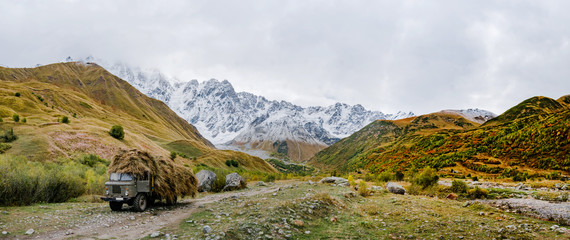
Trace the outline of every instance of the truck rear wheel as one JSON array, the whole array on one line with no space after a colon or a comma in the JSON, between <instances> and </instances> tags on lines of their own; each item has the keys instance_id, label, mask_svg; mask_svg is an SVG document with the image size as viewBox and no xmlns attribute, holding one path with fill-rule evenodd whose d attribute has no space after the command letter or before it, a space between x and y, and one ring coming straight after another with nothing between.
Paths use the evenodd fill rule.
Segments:
<instances>
[{"instance_id":1,"label":"truck rear wheel","mask_svg":"<svg viewBox=\"0 0 570 240\"><path fill-rule=\"evenodd\" d=\"M121 202L116 202L110 201L109 204L112 211L120 211L122 208L123 203Z\"/></svg>"},{"instance_id":2,"label":"truck rear wheel","mask_svg":"<svg viewBox=\"0 0 570 240\"><path fill-rule=\"evenodd\" d=\"M138 212L144 212L147 206L147 199L145 194L139 194L135 197L133 205L134 210Z\"/></svg>"}]
</instances>

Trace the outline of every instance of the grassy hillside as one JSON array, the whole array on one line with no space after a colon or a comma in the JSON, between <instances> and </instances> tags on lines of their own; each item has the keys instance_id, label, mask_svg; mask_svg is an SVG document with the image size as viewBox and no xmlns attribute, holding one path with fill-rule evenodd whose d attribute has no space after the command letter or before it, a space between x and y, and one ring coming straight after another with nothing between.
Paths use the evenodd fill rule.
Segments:
<instances>
[{"instance_id":1,"label":"grassy hillside","mask_svg":"<svg viewBox=\"0 0 570 240\"><path fill-rule=\"evenodd\" d=\"M510 109L493 121L479 126L460 117L452 118L439 113L420 116L412 120L386 121L377 121L349 137L318 153L309 163L321 167L334 166L346 171L361 169L367 169L374 173L397 170L401 171L428 166L440 169L450 168L474 175L480 175L512 177L517 175L547 177L556 170L559 174L567 174L570 169L570 111L564 102L542 97L533 97Z\"/></svg>"},{"instance_id":2,"label":"grassy hillside","mask_svg":"<svg viewBox=\"0 0 570 240\"><path fill-rule=\"evenodd\" d=\"M17 140L7 144L11 146L4 154L20 156L36 161L54 161L61 158L70 158L85 154L95 154L109 160L120 149L138 148L156 155L169 156L171 151L182 153L178 160L190 165L204 164L223 168L228 167L223 164L228 159L237 160L244 169L253 171L276 172L271 166L261 159L237 152L216 150L211 143L202 137L195 127L179 117L162 102L148 97L137 90L126 82L94 64L72 63L60 63L33 68L0 68L0 117L4 118L0 125L0 133L11 128L19 136ZM122 141L111 137L108 132L111 126L121 124L125 130L125 136ZM16 114L22 119L26 119L25 123L21 121L17 122L11 118ZM71 121L67 124L61 122L64 116Z\"/></svg>"}]
</instances>

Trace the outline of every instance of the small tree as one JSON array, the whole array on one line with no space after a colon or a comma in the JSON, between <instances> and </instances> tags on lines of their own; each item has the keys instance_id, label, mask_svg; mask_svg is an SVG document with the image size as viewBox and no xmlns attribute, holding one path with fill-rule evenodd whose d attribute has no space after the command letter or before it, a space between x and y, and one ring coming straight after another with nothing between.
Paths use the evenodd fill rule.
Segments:
<instances>
[{"instance_id":1,"label":"small tree","mask_svg":"<svg viewBox=\"0 0 570 240\"><path fill-rule=\"evenodd\" d=\"M110 130L109 134L113 137L120 140L124 139L124 130L122 126L120 125L114 125Z\"/></svg>"},{"instance_id":2,"label":"small tree","mask_svg":"<svg viewBox=\"0 0 570 240\"><path fill-rule=\"evenodd\" d=\"M20 120L20 118L18 114L14 114L13 117L14 122L19 122Z\"/></svg>"},{"instance_id":3,"label":"small tree","mask_svg":"<svg viewBox=\"0 0 570 240\"><path fill-rule=\"evenodd\" d=\"M63 116L61 122L65 124L69 124L70 122L69 118L67 116Z\"/></svg>"}]
</instances>

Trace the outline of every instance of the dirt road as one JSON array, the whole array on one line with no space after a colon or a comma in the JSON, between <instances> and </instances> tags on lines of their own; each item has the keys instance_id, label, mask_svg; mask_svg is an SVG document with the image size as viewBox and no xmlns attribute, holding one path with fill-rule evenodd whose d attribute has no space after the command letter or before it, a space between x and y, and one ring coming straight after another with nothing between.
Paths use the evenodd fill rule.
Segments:
<instances>
[{"instance_id":1,"label":"dirt road","mask_svg":"<svg viewBox=\"0 0 570 240\"><path fill-rule=\"evenodd\" d=\"M164 228L177 228L179 224L187 218L202 205L220 200L226 198L237 198L274 192L278 190L280 184L267 187L255 187L239 191L206 195L195 199L184 199L174 207L160 206L153 207L142 213L133 212L125 208L119 212L111 212L109 208L106 209L102 208L96 209L89 219L79 224L74 224L71 228L53 231L41 234L34 234L24 239L64 239L68 238L79 239L137 239L145 237Z\"/></svg>"}]
</instances>

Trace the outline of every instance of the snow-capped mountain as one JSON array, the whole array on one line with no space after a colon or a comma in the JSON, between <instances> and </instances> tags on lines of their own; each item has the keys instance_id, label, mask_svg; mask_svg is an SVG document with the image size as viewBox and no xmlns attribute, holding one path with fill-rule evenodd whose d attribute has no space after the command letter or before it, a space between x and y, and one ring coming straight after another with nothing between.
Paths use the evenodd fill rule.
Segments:
<instances>
[{"instance_id":1,"label":"snow-capped mountain","mask_svg":"<svg viewBox=\"0 0 570 240\"><path fill-rule=\"evenodd\" d=\"M444 110L444 112L448 112L457 114L471 121L482 124L491 119L497 117L497 115L489 111L481 109L475 108L476 109L456 110Z\"/></svg>"},{"instance_id":2,"label":"snow-capped mountain","mask_svg":"<svg viewBox=\"0 0 570 240\"><path fill-rule=\"evenodd\" d=\"M228 80L220 81L213 79L201 83L196 80L182 82L168 77L156 70L145 70L123 64L110 64L90 57L82 61L89 62L95 62L117 76L125 80L145 94L149 96L164 102L179 115L197 128L203 136L217 146L230 145L245 150L250 148L261 149L271 152L277 152L277 148L281 145L282 154L287 155L294 160L307 160L320 150L342 138L346 137L373 121L380 119L396 119L414 116L412 112L399 112L395 114L387 114L377 111L370 111L359 105L350 105L339 103L326 107L310 107L304 108L285 101L268 100L264 97L245 92L236 92Z\"/></svg>"}]
</instances>

